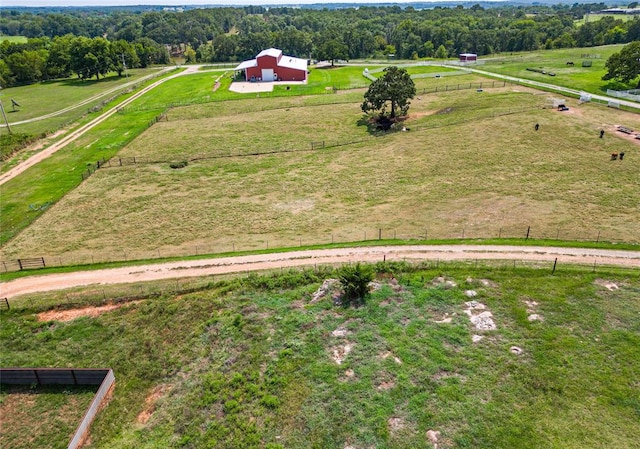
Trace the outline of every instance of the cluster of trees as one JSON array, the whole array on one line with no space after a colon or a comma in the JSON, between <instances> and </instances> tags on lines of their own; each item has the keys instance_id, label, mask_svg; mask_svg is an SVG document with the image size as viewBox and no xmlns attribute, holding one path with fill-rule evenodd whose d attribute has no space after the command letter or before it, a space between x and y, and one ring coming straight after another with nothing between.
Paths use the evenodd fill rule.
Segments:
<instances>
[{"instance_id":1,"label":"cluster of trees","mask_svg":"<svg viewBox=\"0 0 640 449\"><path fill-rule=\"evenodd\" d=\"M28 39L27 43L12 43L6 40L0 43L0 85L5 87L51 79L68 77L75 73L81 79L94 77L98 79L110 72L117 72L120 76L126 68L145 67L152 64L165 64L169 62L169 56L165 47L147 38L141 38L131 43L123 39L111 41L101 37L90 38L68 34L60 37Z\"/></svg>"},{"instance_id":2,"label":"cluster of trees","mask_svg":"<svg viewBox=\"0 0 640 449\"><path fill-rule=\"evenodd\" d=\"M0 17L0 34L23 35L33 39L50 39L47 45L23 50L31 52L45 50L58 38L70 34L91 39L95 45L105 45L100 38L112 43L125 42L135 47L140 42L155 43L183 49L190 62L235 62L253 57L262 49L276 47L293 56L318 59L353 59L394 54L399 58L449 57L466 51L481 55L509 51L526 51L547 48L581 47L630 42L640 39L640 19L625 21L608 17L579 26L573 21L587 12L605 9L605 4L542 5L516 6L498 4L488 9L476 4L468 9L461 6L417 10L411 7L390 6L380 7L368 6L340 9L315 9L282 7L266 9L260 6L193 9L185 12L75 9L66 14L25 12L14 10L4 11ZM41 53L23 55L26 60L41 60ZM13 73L11 79L26 81L23 76ZM2 47L2 60L8 57L7 49ZM86 77L90 72L71 70ZM102 59L94 53L98 60L93 66L100 66ZM15 67L25 64L14 62Z\"/></svg>"}]
</instances>

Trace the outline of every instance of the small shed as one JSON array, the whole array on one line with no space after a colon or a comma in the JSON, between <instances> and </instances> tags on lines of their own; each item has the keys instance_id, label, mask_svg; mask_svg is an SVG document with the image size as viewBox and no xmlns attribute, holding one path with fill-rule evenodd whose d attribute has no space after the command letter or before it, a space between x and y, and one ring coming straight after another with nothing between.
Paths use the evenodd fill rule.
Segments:
<instances>
[{"instance_id":1,"label":"small shed","mask_svg":"<svg viewBox=\"0 0 640 449\"><path fill-rule=\"evenodd\" d=\"M471 53L461 53L459 56L459 61L462 62L476 62L477 60L477 54Z\"/></svg>"}]
</instances>

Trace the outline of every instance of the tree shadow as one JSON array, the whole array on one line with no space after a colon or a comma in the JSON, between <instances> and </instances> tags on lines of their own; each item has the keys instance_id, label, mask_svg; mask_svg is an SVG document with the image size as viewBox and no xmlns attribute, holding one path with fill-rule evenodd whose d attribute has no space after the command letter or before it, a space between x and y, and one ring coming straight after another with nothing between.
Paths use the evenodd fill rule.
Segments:
<instances>
[{"instance_id":1,"label":"tree shadow","mask_svg":"<svg viewBox=\"0 0 640 449\"><path fill-rule=\"evenodd\" d=\"M630 90L638 88L638 84L633 81L629 83L625 83L615 80L611 80L605 84L600 86L599 90L605 94L606 94L607 90L623 91Z\"/></svg>"},{"instance_id":2,"label":"tree shadow","mask_svg":"<svg viewBox=\"0 0 640 449\"><path fill-rule=\"evenodd\" d=\"M393 120L386 116L378 117L380 116L371 116L364 114L357 122L357 126L366 126L368 133L373 136L378 137L382 136L387 135L394 132L392 127L394 124L399 122L398 118Z\"/></svg>"}]
</instances>

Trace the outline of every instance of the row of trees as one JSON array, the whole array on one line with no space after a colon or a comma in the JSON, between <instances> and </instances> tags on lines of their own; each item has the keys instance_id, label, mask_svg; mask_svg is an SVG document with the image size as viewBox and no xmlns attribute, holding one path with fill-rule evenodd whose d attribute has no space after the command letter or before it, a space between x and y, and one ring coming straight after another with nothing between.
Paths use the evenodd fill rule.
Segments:
<instances>
[{"instance_id":1,"label":"row of trees","mask_svg":"<svg viewBox=\"0 0 640 449\"><path fill-rule=\"evenodd\" d=\"M7 61L9 82L18 83L55 76L71 71L81 76L100 76L102 67L119 67L117 54L129 54L127 43L132 46L142 65L150 62L143 50L157 44L185 48L190 62L236 62L253 57L264 48L275 47L282 49L285 54L314 59L358 59L393 54L402 59L432 57L445 58L464 52L472 52L481 55L509 51L525 51L547 48L584 47L640 40L640 19L624 21L608 17L579 26L573 21L587 12L605 8L604 4L573 5L500 6L487 8L479 6L416 10L411 7L368 7L338 9L272 8L266 9L261 7L192 9L181 13L161 11L140 12L119 9L73 10L66 14L5 11L0 16L0 32L13 35L25 35L31 38L27 47L4 45L0 48L1 58ZM51 54L57 52L55 42L66 34L87 38L98 48L85 58L83 68L69 67L62 71L53 63L42 64L46 50ZM111 46L122 46L107 58L103 49ZM41 68L32 72L30 80L23 67ZM21 56L13 56L10 65L8 59L16 52L26 52ZM136 58L132 56L127 66L134 66ZM162 63L163 56L151 59Z\"/></svg>"},{"instance_id":2,"label":"row of trees","mask_svg":"<svg viewBox=\"0 0 640 449\"><path fill-rule=\"evenodd\" d=\"M5 87L51 79L68 77L75 73L81 80L93 77L98 79L110 72L117 72L120 76L126 68L145 67L152 64L168 64L169 56L165 47L147 38L142 38L130 43L124 40L110 41L101 37L91 38L80 36L66 35L51 39L47 38L30 39L25 43L11 43L7 41L0 43L0 85Z\"/></svg>"}]
</instances>

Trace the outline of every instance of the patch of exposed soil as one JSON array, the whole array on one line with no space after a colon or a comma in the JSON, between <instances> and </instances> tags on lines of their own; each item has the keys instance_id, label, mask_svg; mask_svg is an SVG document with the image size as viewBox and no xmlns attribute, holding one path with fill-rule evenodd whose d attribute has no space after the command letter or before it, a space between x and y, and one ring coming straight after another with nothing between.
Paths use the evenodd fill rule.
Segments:
<instances>
[{"instance_id":1,"label":"patch of exposed soil","mask_svg":"<svg viewBox=\"0 0 640 449\"><path fill-rule=\"evenodd\" d=\"M384 381L380 383L377 387L377 390L382 391L387 391L394 387L395 386L395 382L391 380L389 381Z\"/></svg>"},{"instance_id":2,"label":"patch of exposed soil","mask_svg":"<svg viewBox=\"0 0 640 449\"><path fill-rule=\"evenodd\" d=\"M388 421L388 426L391 433L393 433L404 428L405 427L405 423L403 418L397 417L390 417Z\"/></svg>"},{"instance_id":3,"label":"patch of exposed soil","mask_svg":"<svg viewBox=\"0 0 640 449\"><path fill-rule=\"evenodd\" d=\"M472 301L464 303L467 307L464 311L469 317L470 320L477 330L495 330L497 327L495 323L492 318L492 313L486 309L485 305L476 301ZM481 311L478 313L476 312Z\"/></svg>"},{"instance_id":4,"label":"patch of exposed soil","mask_svg":"<svg viewBox=\"0 0 640 449\"><path fill-rule=\"evenodd\" d=\"M67 322L82 317L96 317L104 313L121 308L126 305L138 303L142 301L133 301L127 303L109 304L102 306L90 307L78 309L62 310L55 310L39 313L37 316L39 321L58 321Z\"/></svg>"},{"instance_id":5,"label":"patch of exposed soil","mask_svg":"<svg viewBox=\"0 0 640 449\"><path fill-rule=\"evenodd\" d=\"M343 362L348 354L352 351L353 347L353 343L349 342L345 342L347 343L343 346L338 346L331 349L331 357L339 366Z\"/></svg>"},{"instance_id":6,"label":"patch of exposed soil","mask_svg":"<svg viewBox=\"0 0 640 449\"><path fill-rule=\"evenodd\" d=\"M597 279L593 282L597 285L605 288L610 291L614 291L619 289L619 286L615 283L611 281L602 279Z\"/></svg>"},{"instance_id":7,"label":"patch of exposed soil","mask_svg":"<svg viewBox=\"0 0 640 449\"><path fill-rule=\"evenodd\" d=\"M156 404L159 399L171 388L171 385L163 384L155 387L146 398L143 410L138 414L137 418L137 422L144 425L148 422L152 415L155 410Z\"/></svg>"}]
</instances>

